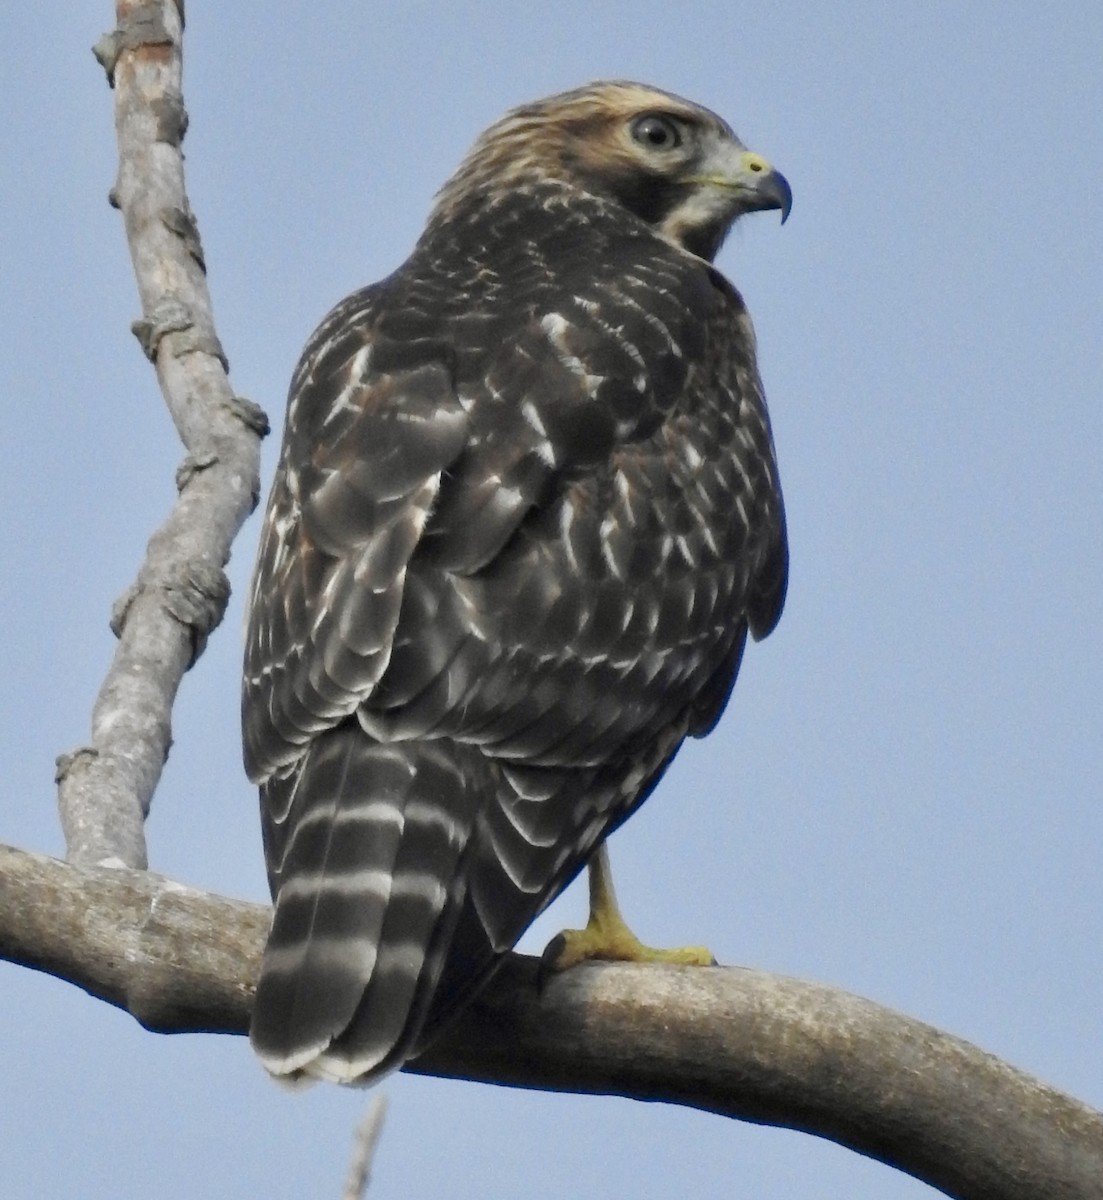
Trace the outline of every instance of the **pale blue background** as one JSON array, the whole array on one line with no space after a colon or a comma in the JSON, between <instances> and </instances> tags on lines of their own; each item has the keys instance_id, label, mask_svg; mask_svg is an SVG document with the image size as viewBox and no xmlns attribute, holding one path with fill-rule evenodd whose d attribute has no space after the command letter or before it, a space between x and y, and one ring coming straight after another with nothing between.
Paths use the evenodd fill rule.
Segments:
<instances>
[{"instance_id":1,"label":"pale blue background","mask_svg":"<svg viewBox=\"0 0 1103 1200\"><path fill-rule=\"evenodd\" d=\"M613 842L622 898L643 935L655 941L706 940L722 959L832 982L953 1031L1103 1107L1102 792L1103 560L1102 7L1096 3L607 3L403 5L240 2L190 5L187 40L188 176L234 386L281 420L287 380L304 338L334 300L398 265L419 231L433 194L479 130L512 104L600 76L652 81L713 106L791 178L796 200L790 224L757 216L733 236L719 262L745 292L755 317L790 515L793 568L788 609L776 635L750 651L733 703L714 738L688 748L650 804ZM52 759L86 739L90 706L113 649L107 614L172 500L179 446L128 323L139 313L119 217L104 202L115 169L110 97L88 47L112 22L111 5L7 5L0 10L0 274L3 561L0 839L58 854ZM338 1197L362 1094L321 1088L290 1096L270 1085L241 1038L157 1037L66 984L0 965L0 1177L6 1197ZM904 1199L934 1194L884 1167L814 1139L670 1108L398 1077L385 1085L391 1103L372 1196ZM254 797L239 767L236 696L242 604L258 528L252 519L230 567L235 593L227 621L180 693L173 754L148 827L153 866L189 883L259 900L265 895ZM525 941L531 948L583 914L577 887Z\"/></svg>"}]
</instances>

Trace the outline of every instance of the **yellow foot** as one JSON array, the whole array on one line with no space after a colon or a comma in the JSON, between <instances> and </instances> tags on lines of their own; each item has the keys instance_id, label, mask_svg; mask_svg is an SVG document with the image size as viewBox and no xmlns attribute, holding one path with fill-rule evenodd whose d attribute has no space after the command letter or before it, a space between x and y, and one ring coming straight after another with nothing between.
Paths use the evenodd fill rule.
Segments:
<instances>
[{"instance_id":1,"label":"yellow foot","mask_svg":"<svg viewBox=\"0 0 1103 1200\"><path fill-rule=\"evenodd\" d=\"M670 949L655 949L642 944L628 927L620 913L613 889L607 852L603 844L590 864L590 916L585 930L563 930L548 945L542 957L544 971L558 972L590 959L638 962L651 962L701 966L717 965L714 957L705 947L693 946Z\"/></svg>"},{"instance_id":2,"label":"yellow foot","mask_svg":"<svg viewBox=\"0 0 1103 1200\"><path fill-rule=\"evenodd\" d=\"M596 929L589 923L586 928L563 930L549 943L542 956L545 969L554 972L562 971L589 959L620 961L665 963L700 966L716 966L716 959L706 947L690 946L666 949L652 948L640 942L626 927L621 931L610 932Z\"/></svg>"}]
</instances>

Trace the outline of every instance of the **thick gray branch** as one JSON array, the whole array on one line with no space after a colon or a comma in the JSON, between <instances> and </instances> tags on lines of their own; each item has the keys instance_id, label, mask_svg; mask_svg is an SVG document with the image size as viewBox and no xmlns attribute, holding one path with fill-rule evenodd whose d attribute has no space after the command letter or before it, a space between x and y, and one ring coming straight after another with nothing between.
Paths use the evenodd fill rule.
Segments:
<instances>
[{"instance_id":1,"label":"thick gray branch","mask_svg":"<svg viewBox=\"0 0 1103 1200\"><path fill-rule=\"evenodd\" d=\"M257 502L259 491L259 442L268 425L260 408L233 395L214 323L197 227L185 193L181 145L187 123L181 90L181 11L173 0L139 3L122 0L116 6L118 27L95 47L114 87L119 170L111 201L122 211L143 310L133 329L155 368L166 403L188 454L177 474L178 498L168 519L152 537L136 580L115 606L111 622L120 642L93 709L91 744L58 758L59 807L71 861L146 865L143 822L171 743L171 709L180 680L223 615L230 590L224 570L233 538Z\"/></svg>"},{"instance_id":2,"label":"thick gray branch","mask_svg":"<svg viewBox=\"0 0 1103 1200\"><path fill-rule=\"evenodd\" d=\"M1103 1116L958 1039L860 998L824 986L737 968L670 968L617 964L577 967L539 989L537 960L512 955L490 986L441 1040L409 1070L516 1086L606 1094L683 1104L738 1118L807 1131L891 1164L956 1197L978 1200L1096 1200L1103 1194ZM74 866L0 846L0 957L56 975L132 1013L144 1026L162 1032L245 1032L269 917L267 908L202 893L145 872Z\"/></svg>"}]
</instances>

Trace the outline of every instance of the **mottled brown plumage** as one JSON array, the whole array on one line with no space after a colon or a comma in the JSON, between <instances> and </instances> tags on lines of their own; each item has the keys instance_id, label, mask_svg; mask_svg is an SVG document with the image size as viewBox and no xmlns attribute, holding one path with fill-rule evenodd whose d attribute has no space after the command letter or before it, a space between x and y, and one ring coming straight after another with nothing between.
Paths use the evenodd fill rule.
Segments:
<instances>
[{"instance_id":1,"label":"mottled brown plumage","mask_svg":"<svg viewBox=\"0 0 1103 1200\"><path fill-rule=\"evenodd\" d=\"M516 110L486 132L442 192L412 256L389 278L342 301L311 338L292 381L282 456L269 503L251 599L243 700L246 767L261 789L265 849L277 909L257 995L252 1041L273 1073L366 1081L402 1064L476 987L614 827L645 798L687 734L702 736L716 723L734 681L748 630L763 637L779 618L787 571L782 504L749 318L739 294L709 263L732 221L744 211L789 207L789 186L708 110L638 84L596 84Z\"/></svg>"}]
</instances>

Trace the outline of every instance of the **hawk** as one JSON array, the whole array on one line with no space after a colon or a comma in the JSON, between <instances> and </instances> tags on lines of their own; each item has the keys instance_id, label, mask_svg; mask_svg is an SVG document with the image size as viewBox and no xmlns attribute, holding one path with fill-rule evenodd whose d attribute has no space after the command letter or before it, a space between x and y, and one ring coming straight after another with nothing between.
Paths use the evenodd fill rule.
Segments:
<instances>
[{"instance_id":1,"label":"hawk","mask_svg":"<svg viewBox=\"0 0 1103 1200\"><path fill-rule=\"evenodd\" d=\"M368 1083L415 1055L484 981L538 913L598 854L602 841L648 796L686 737L709 733L727 702L748 636L765 637L779 619L787 579L787 550L781 493L749 316L740 294L711 263L733 221L747 211L791 208L789 184L710 110L635 82L600 82L517 108L487 130L441 191L414 252L392 275L340 302L309 340L291 383L282 451L265 518L250 601L243 687L244 762L260 790L264 846L275 911L256 996L251 1041L272 1074ZM591 927L558 943L560 961L640 950L617 917L605 874L593 875Z\"/></svg>"}]
</instances>

